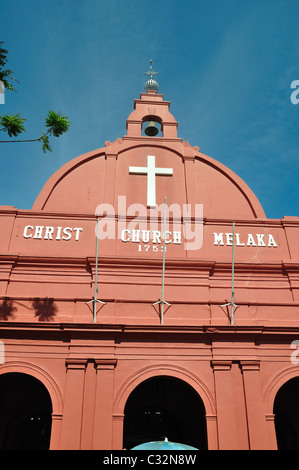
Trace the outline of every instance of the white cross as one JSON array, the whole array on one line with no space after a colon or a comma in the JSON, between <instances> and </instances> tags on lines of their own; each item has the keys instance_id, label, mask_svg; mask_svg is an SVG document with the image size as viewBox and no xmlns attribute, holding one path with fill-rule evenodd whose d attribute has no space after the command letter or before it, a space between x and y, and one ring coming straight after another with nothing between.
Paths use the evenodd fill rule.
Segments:
<instances>
[{"instance_id":1,"label":"white cross","mask_svg":"<svg viewBox=\"0 0 299 470\"><path fill-rule=\"evenodd\" d=\"M129 174L147 174L147 207L156 207L156 190L155 175L173 175L173 168L155 168L155 156L147 156L147 161L148 167L129 167Z\"/></svg>"}]
</instances>

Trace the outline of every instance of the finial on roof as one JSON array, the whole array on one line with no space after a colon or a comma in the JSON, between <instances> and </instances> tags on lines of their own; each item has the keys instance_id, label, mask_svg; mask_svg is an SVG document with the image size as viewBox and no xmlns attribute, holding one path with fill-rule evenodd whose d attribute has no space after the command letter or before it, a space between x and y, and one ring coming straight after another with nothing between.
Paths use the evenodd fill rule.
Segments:
<instances>
[{"instance_id":1,"label":"finial on roof","mask_svg":"<svg viewBox=\"0 0 299 470\"><path fill-rule=\"evenodd\" d=\"M150 67L149 71L144 73L144 74L149 76L149 79L145 82L144 89L147 91L152 91L150 90L158 91L159 87L159 86L156 80L153 79L153 76L158 74L158 72L155 72L152 67L152 59L150 59Z\"/></svg>"}]
</instances>

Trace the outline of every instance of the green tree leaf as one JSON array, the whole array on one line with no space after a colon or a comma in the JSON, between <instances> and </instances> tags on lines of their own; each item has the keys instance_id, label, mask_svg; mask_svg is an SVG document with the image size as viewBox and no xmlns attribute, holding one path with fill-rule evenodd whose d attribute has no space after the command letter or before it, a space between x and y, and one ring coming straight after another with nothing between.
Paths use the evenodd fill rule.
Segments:
<instances>
[{"instance_id":1,"label":"green tree leaf","mask_svg":"<svg viewBox=\"0 0 299 470\"><path fill-rule=\"evenodd\" d=\"M71 124L66 116L64 116L59 112L57 113L52 110L50 110L47 115L46 120L45 126L49 129L48 134L58 137L64 133L68 130Z\"/></svg>"},{"instance_id":2,"label":"green tree leaf","mask_svg":"<svg viewBox=\"0 0 299 470\"><path fill-rule=\"evenodd\" d=\"M49 143L49 139L48 135L41 135L43 136L39 139L42 141L42 149L45 154L48 151L52 151L52 149Z\"/></svg>"},{"instance_id":3,"label":"green tree leaf","mask_svg":"<svg viewBox=\"0 0 299 470\"><path fill-rule=\"evenodd\" d=\"M17 114L10 114L12 115L5 114L2 116L0 116L0 127L2 131L7 132L8 136L10 137L14 136L14 137L18 136L21 132L26 132L24 125L23 125L26 120L26 119L21 117L19 113L15 113Z\"/></svg>"},{"instance_id":4,"label":"green tree leaf","mask_svg":"<svg viewBox=\"0 0 299 470\"><path fill-rule=\"evenodd\" d=\"M67 132L71 124L67 117L58 112L58 113L51 110L47 114L45 123L46 131L41 133L40 137L34 139L18 140L10 140L0 141L0 143L29 142L33 142L42 141L42 148L43 152L52 151L52 149L50 145L49 136L60 137L63 133ZM27 132L24 126L26 119L21 117L19 113L9 115L7 113L0 117L0 131L6 132L9 137L15 137L23 132ZM3 41L0 41L0 79L4 84L5 88L12 91L16 91L11 83L12 80L19 82L12 77L13 71L9 69L5 69L7 62L7 55L8 51L2 47Z\"/></svg>"},{"instance_id":5,"label":"green tree leaf","mask_svg":"<svg viewBox=\"0 0 299 470\"><path fill-rule=\"evenodd\" d=\"M15 72L9 69L4 69L5 66L6 68L7 60L7 55L8 51L6 49L2 48L3 41L0 41L0 80L4 83L5 89L9 90L10 91L16 92L16 90L12 83L12 82L19 83L17 79L16 79L11 75Z\"/></svg>"}]
</instances>

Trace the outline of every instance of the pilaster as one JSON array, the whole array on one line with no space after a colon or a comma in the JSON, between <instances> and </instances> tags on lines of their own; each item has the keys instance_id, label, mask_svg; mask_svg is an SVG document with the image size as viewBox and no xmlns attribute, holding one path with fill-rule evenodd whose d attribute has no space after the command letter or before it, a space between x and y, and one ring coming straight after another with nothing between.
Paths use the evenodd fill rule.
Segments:
<instances>
[{"instance_id":1,"label":"pilaster","mask_svg":"<svg viewBox=\"0 0 299 470\"><path fill-rule=\"evenodd\" d=\"M238 449L236 422L234 414L234 400L231 373L231 369L232 361L228 360L213 360L210 362L214 372L214 376L216 399L217 416L218 438L218 442L219 450L234 450Z\"/></svg>"},{"instance_id":2,"label":"pilaster","mask_svg":"<svg viewBox=\"0 0 299 470\"><path fill-rule=\"evenodd\" d=\"M114 359L99 359L95 360L96 374L96 385L95 408L94 422L93 445L93 450L103 450L112 449L113 425L113 410L114 388L114 371L118 361Z\"/></svg>"},{"instance_id":3,"label":"pilaster","mask_svg":"<svg viewBox=\"0 0 299 470\"><path fill-rule=\"evenodd\" d=\"M73 359L66 359L66 385L64 399L64 404L62 426L60 446L60 450L79 450L80 448L82 417L82 410L84 387L84 380L87 360Z\"/></svg>"},{"instance_id":4,"label":"pilaster","mask_svg":"<svg viewBox=\"0 0 299 470\"><path fill-rule=\"evenodd\" d=\"M58 414L52 413L51 435L50 444L50 449L48 450L59 450L61 434L62 416L62 414Z\"/></svg>"},{"instance_id":5,"label":"pilaster","mask_svg":"<svg viewBox=\"0 0 299 470\"><path fill-rule=\"evenodd\" d=\"M240 365L243 377L244 391L245 396L247 420L249 439L250 450L268 450L267 428L266 426L265 411L262 399L262 393L260 379L260 360L241 360Z\"/></svg>"}]
</instances>

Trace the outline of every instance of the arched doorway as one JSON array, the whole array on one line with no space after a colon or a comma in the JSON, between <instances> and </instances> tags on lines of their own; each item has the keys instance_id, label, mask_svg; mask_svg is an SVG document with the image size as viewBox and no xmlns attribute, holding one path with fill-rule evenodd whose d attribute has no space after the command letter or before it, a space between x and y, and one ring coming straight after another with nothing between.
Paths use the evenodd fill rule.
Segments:
<instances>
[{"instance_id":1,"label":"arched doorway","mask_svg":"<svg viewBox=\"0 0 299 470\"><path fill-rule=\"evenodd\" d=\"M48 450L50 442L52 405L49 393L43 384L35 378L29 375L21 373L6 373L0 376L0 450Z\"/></svg>"},{"instance_id":2,"label":"arched doorway","mask_svg":"<svg viewBox=\"0 0 299 470\"><path fill-rule=\"evenodd\" d=\"M278 450L299 450L299 377L295 377L284 384L279 390L275 398L274 405L275 423L275 427Z\"/></svg>"},{"instance_id":3,"label":"arched doorway","mask_svg":"<svg viewBox=\"0 0 299 470\"><path fill-rule=\"evenodd\" d=\"M207 449L207 440L205 410L203 403L200 397L194 389L186 383L181 380L167 376L159 376L147 380L143 382L133 390L127 401L125 408L124 429L124 438L123 442L124 448L129 449L139 444L150 441L157 440L163 440L166 436L169 441L178 442L190 445L199 449Z\"/></svg>"}]
</instances>

